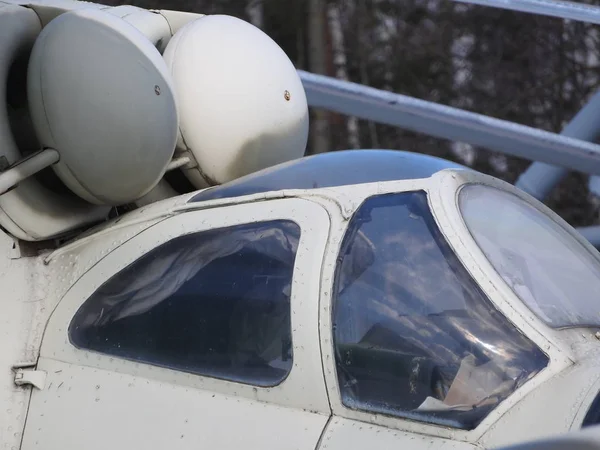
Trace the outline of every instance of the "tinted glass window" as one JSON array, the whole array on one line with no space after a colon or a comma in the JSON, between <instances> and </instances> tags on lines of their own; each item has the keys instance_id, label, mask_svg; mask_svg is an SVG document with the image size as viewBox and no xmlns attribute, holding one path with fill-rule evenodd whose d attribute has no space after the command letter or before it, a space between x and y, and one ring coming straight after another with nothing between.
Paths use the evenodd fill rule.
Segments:
<instances>
[{"instance_id":1,"label":"tinted glass window","mask_svg":"<svg viewBox=\"0 0 600 450\"><path fill-rule=\"evenodd\" d=\"M600 263L595 256L563 228L548 216L513 194L483 185L469 185L462 188L459 195L460 208L466 224L477 243L493 266L515 293L535 314L552 327L600 326L600 312L597 301L600 290Z\"/></svg>"},{"instance_id":2,"label":"tinted glass window","mask_svg":"<svg viewBox=\"0 0 600 450\"><path fill-rule=\"evenodd\" d=\"M83 304L72 320L69 331L72 343L77 347L115 356L197 374L262 386L276 385L286 377L292 366L292 349L290 319L290 297L295 258L300 236L299 226L289 221L276 221L208 231L179 237L156 248L111 278Z\"/></svg>"},{"instance_id":3,"label":"tinted glass window","mask_svg":"<svg viewBox=\"0 0 600 450\"><path fill-rule=\"evenodd\" d=\"M467 429L474 428L494 407L547 365L548 358L497 310L462 266L441 234L430 212L424 191L373 197L364 203L353 218L343 244L337 271L334 301L334 339L337 373L343 402L347 407ZM365 256L366 241L371 255Z\"/></svg>"}]
</instances>

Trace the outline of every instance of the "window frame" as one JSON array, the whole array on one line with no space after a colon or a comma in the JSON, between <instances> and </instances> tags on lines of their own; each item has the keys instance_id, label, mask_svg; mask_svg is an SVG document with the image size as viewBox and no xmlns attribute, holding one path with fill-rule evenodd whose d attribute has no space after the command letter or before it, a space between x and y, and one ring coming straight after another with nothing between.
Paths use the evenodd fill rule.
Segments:
<instances>
[{"instance_id":1,"label":"window frame","mask_svg":"<svg viewBox=\"0 0 600 450\"><path fill-rule=\"evenodd\" d=\"M280 379L269 379L261 384L252 383L242 374L225 373L221 376L206 374L206 364L198 369L191 369L186 370L176 368L176 363L170 363L160 358L133 359L105 351L101 351L96 348L86 346L80 341L83 337L74 335L77 316L91 300L93 304L92 293L82 304L69 324L68 335L71 344L78 348L92 353L108 355L116 358L128 360L157 367L165 367L177 371L185 372L200 376L220 379L257 387L275 387L284 382L292 370L294 358L292 349L290 346L290 367ZM198 239L205 245L209 239L222 233L234 232L245 227L263 227L272 229L276 227L283 228L293 224L294 234L298 232L298 242L302 240L301 228L295 221L287 220L270 220L257 222L250 224L239 224L185 234L174 238L154 248L108 279L101 288L112 282L114 278L125 271L140 268L134 266L146 256L157 249L165 249L161 254L168 257L173 254L169 249L170 243L175 243L175 248L180 247L177 243L180 239L190 238L194 240ZM289 301L289 318L291 322L291 295ZM293 280L294 267L292 267L290 286ZM292 331L290 322L289 334L290 340ZM297 247L293 257L294 261L298 251ZM167 301L176 291L163 300ZM94 300L103 300L101 296ZM207 316L198 318L206 320ZM209 236L202 236L205 232ZM247 299L241 300L247 302ZM98 309L93 307L90 309Z\"/></svg>"},{"instance_id":2,"label":"window frame","mask_svg":"<svg viewBox=\"0 0 600 450\"><path fill-rule=\"evenodd\" d=\"M459 206L459 193L463 186L470 184L481 184L498 189L514 195L546 215L589 250L595 251L592 245L574 230L556 213L539 201L507 182L473 171L439 172L433 178L436 187L433 191L431 201L436 220L445 231L446 238L471 275L481 286L500 312L544 352L550 359L549 364L534 378L522 386L504 401L474 430L479 434L483 434L513 406L522 398L545 382L570 366L577 359L571 343L582 339L581 329L559 330L551 328L532 312L528 306L516 295L494 268L476 242L466 224Z\"/></svg>"},{"instance_id":3,"label":"window frame","mask_svg":"<svg viewBox=\"0 0 600 450\"><path fill-rule=\"evenodd\" d=\"M475 180L485 183L495 181L491 177L471 171L453 170L443 170L426 179L379 183L375 185L362 187L361 201L354 202L352 211L347 211L348 220L340 227L332 227L332 240L339 244L328 251L323 278L329 281L323 285L320 323L323 355L328 390L333 413L345 418L408 432L413 432L441 438L475 442L521 398L542 383L573 363L568 348L563 341L549 339L536 321L530 320L532 315L519 300L514 298L511 291L501 290L491 279L493 275L478 256L473 253L465 228L461 229L461 220L458 208L458 192L462 184ZM332 319L332 297L328 293L333 291L333 283L340 244L344 238L350 218L362 205L365 200L373 196L422 190L427 194L428 204L435 221L446 241L468 273L480 287L489 300L516 328L543 351L550 359L549 365L497 406L477 427L471 430L461 430L400 417L395 417L367 411L355 410L344 406L339 388L335 364L335 350L333 346Z\"/></svg>"},{"instance_id":4,"label":"window frame","mask_svg":"<svg viewBox=\"0 0 600 450\"><path fill-rule=\"evenodd\" d=\"M466 270L463 265L458 271L453 267L456 263L461 264L454 254L449 259L445 252L452 249L445 247L448 245L447 240L435 233L427 229L428 225L423 224L423 228L419 231L427 241L434 240L438 251L439 262L444 265L445 269L451 271L455 277L456 285L470 292L470 295L464 294L463 302L469 297L485 307L486 311L498 310L488 298L486 294ZM402 204L401 208L405 205L404 200L396 197L425 195L425 201L428 195L422 190L414 190L399 193L383 194L368 197L357 211L357 213L370 202L381 203L381 205L371 207L393 208L397 205L396 201ZM344 310L344 300L337 295L340 280L342 264L345 256L340 253L339 263L336 268L335 274L332 303L332 320L336 320L340 311ZM470 428L445 424L454 421L449 417L445 419L432 417L426 421L427 413L420 413L424 418L414 418L409 420L421 421L425 423L452 428L466 430L475 428ZM505 321L513 328L506 331L505 338L518 340L518 335L523 336L528 344L537 351L544 354L532 341L525 336L512 324L502 316ZM353 245L355 239L349 233L359 231L362 225L353 223L355 216L350 221L343 243L342 250L347 250L347 245ZM342 395L342 403L348 408L371 412L371 398L356 399L357 403L361 403L365 406L349 406ZM396 411L387 413L381 412L377 413L399 418L409 419L412 410L392 408ZM337 368L339 363L338 345L342 343L334 338L334 348L336 359L336 369L339 383L340 372ZM545 364L538 366L535 372L529 372L526 377L531 377L533 373L537 374L547 366L549 359ZM463 275L469 278L468 283L463 283ZM336 329L345 328L339 322ZM390 222L379 222L380 225L386 225ZM431 220L435 220L431 213ZM470 289L471 282L474 288ZM351 366L347 369L352 372ZM534 356L531 352L528 356ZM482 417L488 416L489 412ZM430 220L425 217L426 222ZM495 405L492 411L498 406ZM416 412L415 416L420 415ZM439 232L439 226L436 231Z\"/></svg>"},{"instance_id":5,"label":"window frame","mask_svg":"<svg viewBox=\"0 0 600 450\"><path fill-rule=\"evenodd\" d=\"M517 296L496 271L476 242L463 219L459 204L459 193L463 186L470 184L481 184L504 191L517 197L546 215L572 237L579 242L600 260L596 249L552 210L526 193L504 181L475 172L460 171L455 174L441 172L434 177L437 188L432 196L432 202L436 219L445 230L446 236L452 247L471 274L484 288L489 294L496 307L514 323L534 342L550 356L558 370L562 370L557 365L565 366L571 364L575 357L575 353L567 342L567 335L580 336L580 330L574 329L559 330L549 326L534 314L526 304Z\"/></svg>"},{"instance_id":6,"label":"window frame","mask_svg":"<svg viewBox=\"0 0 600 450\"><path fill-rule=\"evenodd\" d=\"M329 414L329 407L321 363L318 334L318 302L303 301L307 297L319 296L320 270L330 225L329 215L323 207L311 201L295 198L266 201L243 203L197 210L189 210L165 219L139 233L102 258L74 284L64 296L51 316L43 338L39 358L57 359L74 365L89 366L113 372L156 379L165 383L182 385L200 389ZM156 247L180 236L233 226L282 220L294 222L300 229L300 239L295 261L290 303L291 307L293 362L292 368L286 378L278 386L264 387L165 368L138 361L134 361L75 347L70 341L68 331L72 319L83 303L107 280Z\"/></svg>"}]
</instances>

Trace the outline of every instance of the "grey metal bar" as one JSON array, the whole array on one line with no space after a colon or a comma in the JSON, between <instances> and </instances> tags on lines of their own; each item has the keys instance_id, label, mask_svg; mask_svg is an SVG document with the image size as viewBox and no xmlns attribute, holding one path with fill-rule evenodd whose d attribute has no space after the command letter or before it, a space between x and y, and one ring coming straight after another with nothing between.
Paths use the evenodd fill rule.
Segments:
<instances>
[{"instance_id":1,"label":"grey metal bar","mask_svg":"<svg viewBox=\"0 0 600 450\"><path fill-rule=\"evenodd\" d=\"M579 233L593 245L598 248L600 248L600 226L590 226L586 227L581 227L576 229Z\"/></svg>"},{"instance_id":2,"label":"grey metal bar","mask_svg":"<svg viewBox=\"0 0 600 450\"><path fill-rule=\"evenodd\" d=\"M468 143L511 155L596 175L600 175L600 146L580 140L458 109L361 85L303 71L299 71L306 92L309 105L364 119L407 129L440 138Z\"/></svg>"},{"instance_id":3,"label":"grey metal bar","mask_svg":"<svg viewBox=\"0 0 600 450\"><path fill-rule=\"evenodd\" d=\"M510 10L547 16L584 22L596 24L600 24L600 7L567 1L551 0L453 0L457 2Z\"/></svg>"},{"instance_id":4,"label":"grey metal bar","mask_svg":"<svg viewBox=\"0 0 600 450\"><path fill-rule=\"evenodd\" d=\"M534 162L520 175L515 184L515 186L526 192L539 200L544 200L555 186L568 174L569 170L564 168L545 163Z\"/></svg>"},{"instance_id":5,"label":"grey metal bar","mask_svg":"<svg viewBox=\"0 0 600 450\"><path fill-rule=\"evenodd\" d=\"M586 4L559 0L452 0L457 2L504 9L596 24L600 24L600 7ZM520 177L516 185L538 199L544 199L557 184L568 174L568 170L563 167L558 167L542 162L535 162ZM595 131L589 118L584 118L581 125L574 120L569 125L574 124L576 128L582 128L584 132L568 132L567 128L560 134L590 141L597 139L600 134L600 127ZM588 184L589 191L600 197L600 177L591 177ZM593 110L600 110L600 105L594 105ZM598 102L596 95L590 103ZM593 135L593 137L586 137L586 135Z\"/></svg>"},{"instance_id":6,"label":"grey metal bar","mask_svg":"<svg viewBox=\"0 0 600 450\"><path fill-rule=\"evenodd\" d=\"M591 193L597 197L600 197L600 177L596 176L593 176L589 178L588 183L588 189Z\"/></svg>"},{"instance_id":7,"label":"grey metal bar","mask_svg":"<svg viewBox=\"0 0 600 450\"><path fill-rule=\"evenodd\" d=\"M19 161L5 171L0 174L0 195L4 194L14 187L20 182L26 179L42 170L56 163L60 160L60 155L55 149L45 149L34 154Z\"/></svg>"},{"instance_id":8,"label":"grey metal bar","mask_svg":"<svg viewBox=\"0 0 600 450\"><path fill-rule=\"evenodd\" d=\"M515 185L533 196L541 200L545 198L550 192L569 172L567 168L553 166L545 163L535 162L529 166L527 170L520 175ZM561 135L592 142L600 138L600 123L597 121L600 116L600 91L597 91L587 103L574 117L561 133ZM598 184L598 180L594 181L594 177L590 181L590 189Z\"/></svg>"}]
</instances>

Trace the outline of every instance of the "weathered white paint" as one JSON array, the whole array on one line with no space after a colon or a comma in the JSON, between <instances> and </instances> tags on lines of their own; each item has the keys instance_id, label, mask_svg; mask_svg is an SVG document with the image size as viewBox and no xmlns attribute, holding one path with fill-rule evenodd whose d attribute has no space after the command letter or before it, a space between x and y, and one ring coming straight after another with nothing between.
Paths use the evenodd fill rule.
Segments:
<instances>
[{"instance_id":1,"label":"weathered white paint","mask_svg":"<svg viewBox=\"0 0 600 450\"><path fill-rule=\"evenodd\" d=\"M192 211L161 221L120 246L76 281L51 317L42 345L38 369L48 372L49 388L42 391L34 391L23 448L36 448L35 442L41 442L45 446L65 448L71 445L88 448L127 448L132 444L120 438L123 434L137 435L137 444L148 449L164 447L165 439L156 436L162 428L153 426L154 431L147 430L148 423L161 423L163 427L175 428L187 418L195 424L187 434L189 441L179 441L183 448L191 442L203 442L215 448L229 448L241 439L261 448L303 448L315 446L330 414L321 365L317 330L320 264L328 235L329 217L322 207L306 200L288 199L262 203L248 203L226 207L217 214L212 210ZM292 288L292 318L294 367L284 382L272 388L262 388L174 371L77 349L70 344L66 330L75 312L94 290L108 278L156 246L181 235L227 226L274 219L289 219L295 221L302 229ZM223 416L228 418L227 428L237 432L224 433L214 421ZM143 405L144 414L132 415L131 405ZM141 390L127 389L134 380L147 387ZM53 414L52 427L46 426L51 411L62 411L59 415ZM107 399L89 394L96 389L107 395ZM70 390L53 390L60 384L69 386ZM205 398L215 398L213 406L207 406ZM147 389L161 394L151 396ZM138 399L140 395L145 397L144 403ZM92 438L100 433L103 438ZM145 415L151 409L152 417ZM71 376L78 380L74 385Z\"/></svg>"},{"instance_id":2,"label":"weathered white paint","mask_svg":"<svg viewBox=\"0 0 600 450\"><path fill-rule=\"evenodd\" d=\"M476 445L454 440L397 430L379 425L341 418L334 418L328 426L318 450L339 450L367 448L371 450L387 450L391 448L418 450L432 449L447 450L467 450L479 448Z\"/></svg>"},{"instance_id":3,"label":"weathered white paint","mask_svg":"<svg viewBox=\"0 0 600 450\"><path fill-rule=\"evenodd\" d=\"M465 183L484 183L514 193L563 226L595 255L599 253L551 211L506 183L473 172L445 170L430 178L309 190L287 190L191 204L186 203L193 193L155 202L78 235L74 241L56 248L36 250L0 232L0 413L0 448L59 448L66 449L173 448L190 449L202 446L231 450L241 447L311 450L332 450L372 448L456 449L487 448L577 429L600 387L600 342L591 329L553 330L543 323L517 298L491 266L466 229L457 206L457 193ZM419 189L426 191L436 221L453 250L498 310L551 358L548 367L504 401L474 430L466 431L347 409L341 403L335 370L332 341L331 292L336 261L349 218L368 196ZM294 367L287 380L274 388L261 388L170 370L76 349L69 343L66 329L76 310L106 279L161 243L186 233L277 218L295 220L303 230L292 288ZM31 240L103 217L106 211L91 209L79 210L80 216L70 215L72 204L59 204L39 187L27 182L0 198L0 222L15 236ZM65 0L18 6L29 2L0 0L0 19L4 25L17 26L5 18L19 18L18 27L28 45L50 20L67 10L82 8L103 8L132 22L151 41L167 39L165 20L172 34L200 15L168 11L152 13L130 7L112 10L102 5ZM34 369L45 373L45 386L41 389L15 386L12 367L38 363ZM17 157L14 146L5 145L0 151L5 156ZM0 36L9 29L0 25Z\"/></svg>"}]
</instances>

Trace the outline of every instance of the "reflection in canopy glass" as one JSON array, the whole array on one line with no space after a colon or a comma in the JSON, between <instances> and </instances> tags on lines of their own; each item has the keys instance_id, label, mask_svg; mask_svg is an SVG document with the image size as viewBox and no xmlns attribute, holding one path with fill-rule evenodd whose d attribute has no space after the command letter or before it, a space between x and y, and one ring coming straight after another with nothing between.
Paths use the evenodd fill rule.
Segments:
<instances>
[{"instance_id":1,"label":"reflection in canopy glass","mask_svg":"<svg viewBox=\"0 0 600 450\"><path fill-rule=\"evenodd\" d=\"M600 263L597 256L593 254L557 223L534 207L513 194L486 185L466 185L459 193L460 208L466 224L477 243L493 266L515 293L537 316L552 327L600 326L600 309L597 304L600 291Z\"/></svg>"},{"instance_id":2,"label":"reflection in canopy glass","mask_svg":"<svg viewBox=\"0 0 600 450\"><path fill-rule=\"evenodd\" d=\"M180 236L156 247L105 282L78 310L69 327L69 337L76 347L117 357L195 374L261 386L274 386L283 381L292 369L293 361L290 300L296 255L301 235L299 226L293 222L280 220L215 229Z\"/></svg>"},{"instance_id":3,"label":"reflection in canopy glass","mask_svg":"<svg viewBox=\"0 0 600 450\"><path fill-rule=\"evenodd\" d=\"M473 429L497 405L548 364L546 355L514 327L493 305L463 267L441 234L430 211L424 191L382 195L368 199L355 214L343 242L337 274L334 302L334 337L336 364L343 404L351 408L398 416L465 429ZM338 284L348 264L355 264L358 237L369 240L373 249L370 265L349 283Z\"/></svg>"}]
</instances>

